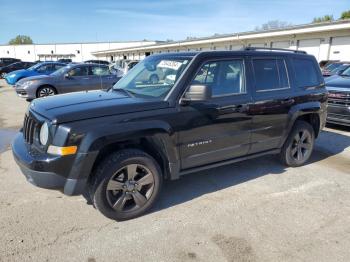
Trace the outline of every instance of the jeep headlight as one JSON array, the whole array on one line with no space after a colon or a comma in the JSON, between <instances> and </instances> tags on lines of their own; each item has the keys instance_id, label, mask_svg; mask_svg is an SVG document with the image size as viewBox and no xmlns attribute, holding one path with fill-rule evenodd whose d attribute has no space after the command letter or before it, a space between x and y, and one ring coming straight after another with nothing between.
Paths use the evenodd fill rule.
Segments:
<instances>
[{"instance_id":1,"label":"jeep headlight","mask_svg":"<svg viewBox=\"0 0 350 262\"><path fill-rule=\"evenodd\" d=\"M49 135L48 125L47 122L44 122L41 127L40 130L39 139L41 144L45 146L46 145L48 141Z\"/></svg>"}]
</instances>

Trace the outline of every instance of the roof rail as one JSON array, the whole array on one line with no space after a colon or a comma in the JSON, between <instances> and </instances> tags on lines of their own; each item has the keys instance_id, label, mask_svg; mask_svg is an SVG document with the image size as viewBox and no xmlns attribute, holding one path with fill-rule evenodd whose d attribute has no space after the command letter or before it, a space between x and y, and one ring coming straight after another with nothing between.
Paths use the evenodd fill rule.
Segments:
<instances>
[{"instance_id":1,"label":"roof rail","mask_svg":"<svg viewBox=\"0 0 350 262\"><path fill-rule=\"evenodd\" d=\"M243 50L248 51L257 51L259 50L274 51L290 52L302 54L307 54L307 52L306 51L296 50L286 49L280 48L276 48L260 47L247 47L243 48Z\"/></svg>"}]
</instances>

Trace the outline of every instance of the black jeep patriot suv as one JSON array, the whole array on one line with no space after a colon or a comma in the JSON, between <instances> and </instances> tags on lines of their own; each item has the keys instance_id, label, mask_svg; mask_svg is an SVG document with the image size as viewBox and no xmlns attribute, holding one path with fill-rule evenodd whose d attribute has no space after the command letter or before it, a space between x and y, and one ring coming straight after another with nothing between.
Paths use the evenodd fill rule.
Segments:
<instances>
[{"instance_id":1,"label":"black jeep patriot suv","mask_svg":"<svg viewBox=\"0 0 350 262\"><path fill-rule=\"evenodd\" d=\"M154 204L159 194L164 179L177 179L182 175L269 154L278 154L285 165L296 167L302 165L308 160L312 152L315 139L325 124L327 95L322 76L315 58L302 52L282 50L260 50L251 48L240 51L217 51L193 53L169 53L150 56L139 63L110 90L73 93L33 100L25 116L23 129L16 136L12 146L15 159L28 181L40 187L61 190L68 195L88 193L95 207L107 217L117 220L125 220L141 215Z\"/></svg>"}]
</instances>

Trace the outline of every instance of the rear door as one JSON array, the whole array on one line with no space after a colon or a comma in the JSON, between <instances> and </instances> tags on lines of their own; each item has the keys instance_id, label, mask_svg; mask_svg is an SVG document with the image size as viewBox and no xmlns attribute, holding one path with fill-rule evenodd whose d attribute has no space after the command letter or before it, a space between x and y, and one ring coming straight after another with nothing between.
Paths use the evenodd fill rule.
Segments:
<instances>
[{"instance_id":1,"label":"rear door","mask_svg":"<svg viewBox=\"0 0 350 262\"><path fill-rule=\"evenodd\" d=\"M244 59L239 57L228 59L216 59L205 62L200 69L191 84L205 84L212 88L213 97L210 101L200 102L196 103L192 101L190 105L182 105L180 108L182 121L187 128L179 132L179 145L182 169L186 169L242 156L248 153L250 141L250 133L251 117L248 113L248 105L252 100L247 88L245 64Z\"/></svg>"},{"instance_id":2,"label":"rear door","mask_svg":"<svg viewBox=\"0 0 350 262\"><path fill-rule=\"evenodd\" d=\"M287 67L288 69L288 60L280 56L273 57L269 55L264 57L251 57L251 64L255 82L255 89L253 93L254 103L250 108L250 112L253 117L251 145L250 153L260 152L280 147L279 146L288 122L288 113L294 102Z\"/></svg>"},{"instance_id":3,"label":"rear door","mask_svg":"<svg viewBox=\"0 0 350 262\"><path fill-rule=\"evenodd\" d=\"M91 73L90 71L91 77L91 89L106 89L110 88L114 85L113 84L117 82L117 78L114 74L113 76L110 71L108 66L102 65L94 65L90 67L91 69Z\"/></svg>"}]
</instances>

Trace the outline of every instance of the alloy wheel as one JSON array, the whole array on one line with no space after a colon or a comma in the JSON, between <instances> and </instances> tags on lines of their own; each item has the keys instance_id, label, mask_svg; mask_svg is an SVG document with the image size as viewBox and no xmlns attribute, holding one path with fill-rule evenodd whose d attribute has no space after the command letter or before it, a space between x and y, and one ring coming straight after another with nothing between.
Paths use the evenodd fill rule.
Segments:
<instances>
[{"instance_id":1,"label":"alloy wheel","mask_svg":"<svg viewBox=\"0 0 350 262\"><path fill-rule=\"evenodd\" d=\"M291 155L294 160L298 161L302 161L307 158L311 152L312 148L312 138L310 133L306 130L303 130L299 132L294 136L293 141L291 148Z\"/></svg>"},{"instance_id":2,"label":"alloy wheel","mask_svg":"<svg viewBox=\"0 0 350 262\"><path fill-rule=\"evenodd\" d=\"M155 183L154 176L152 172L147 168L143 165L139 164L130 164L123 167L116 172L107 183L106 194L107 200L111 208L119 212L125 212L134 211L144 206L152 195Z\"/></svg>"},{"instance_id":3,"label":"alloy wheel","mask_svg":"<svg viewBox=\"0 0 350 262\"><path fill-rule=\"evenodd\" d=\"M53 89L48 87L46 88L42 88L39 92L39 97L43 97L55 95L55 93Z\"/></svg>"}]
</instances>

